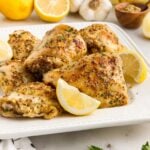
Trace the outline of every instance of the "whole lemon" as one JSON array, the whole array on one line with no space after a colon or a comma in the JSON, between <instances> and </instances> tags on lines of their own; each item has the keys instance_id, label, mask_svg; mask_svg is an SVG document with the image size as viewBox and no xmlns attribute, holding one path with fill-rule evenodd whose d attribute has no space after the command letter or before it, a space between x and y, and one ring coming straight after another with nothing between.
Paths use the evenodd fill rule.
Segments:
<instances>
[{"instance_id":1,"label":"whole lemon","mask_svg":"<svg viewBox=\"0 0 150 150\"><path fill-rule=\"evenodd\" d=\"M0 0L0 10L3 15L9 19L14 20L22 20L27 18L31 15L33 8L34 1L32 0Z\"/></svg>"}]
</instances>

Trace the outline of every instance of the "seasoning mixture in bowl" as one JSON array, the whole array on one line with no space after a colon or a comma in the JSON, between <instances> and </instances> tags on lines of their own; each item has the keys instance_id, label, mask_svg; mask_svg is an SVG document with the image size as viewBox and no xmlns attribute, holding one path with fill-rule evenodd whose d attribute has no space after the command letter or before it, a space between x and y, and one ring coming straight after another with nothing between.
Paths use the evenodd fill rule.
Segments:
<instances>
[{"instance_id":1,"label":"seasoning mixture in bowl","mask_svg":"<svg viewBox=\"0 0 150 150\"><path fill-rule=\"evenodd\" d=\"M145 4L139 3L135 3L123 2L121 3L120 3L115 6L115 10L116 16L119 22L122 26L127 28L134 29L140 27L140 26L143 21L143 19L145 16L149 11L149 7Z\"/></svg>"},{"instance_id":2,"label":"seasoning mixture in bowl","mask_svg":"<svg viewBox=\"0 0 150 150\"><path fill-rule=\"evenodd\" d=\"M136 6L132 4L130 4L123 8L123 11L133 13L137 13L142 11L141 8Z\"/></svg>"}]
</instances>

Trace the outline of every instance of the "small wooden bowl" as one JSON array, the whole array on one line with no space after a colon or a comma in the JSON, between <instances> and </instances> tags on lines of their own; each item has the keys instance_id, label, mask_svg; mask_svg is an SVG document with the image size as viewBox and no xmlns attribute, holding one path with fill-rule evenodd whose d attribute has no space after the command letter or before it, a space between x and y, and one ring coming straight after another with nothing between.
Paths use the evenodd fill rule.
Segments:
<instances>
[{"instance_id":1,"label":"small wooden bowl","mask_svg":"<svg viewBox=\"0 0 150 150\"><path fill-rule=\"evenodd\" d=\"M150 11L148 10L150 10L148 6L143 4L138 3L134 3L125 2L121 3L120 3L115 6L115 10L116 16L118 20L121 25L127 28L138 28L141 24L145 15ZM129 5L130 4L132 4L140 8L141 8L142 11L138 12L134 12L134 13L124 11L123 9Z\"/></svg>"}]
</instances>

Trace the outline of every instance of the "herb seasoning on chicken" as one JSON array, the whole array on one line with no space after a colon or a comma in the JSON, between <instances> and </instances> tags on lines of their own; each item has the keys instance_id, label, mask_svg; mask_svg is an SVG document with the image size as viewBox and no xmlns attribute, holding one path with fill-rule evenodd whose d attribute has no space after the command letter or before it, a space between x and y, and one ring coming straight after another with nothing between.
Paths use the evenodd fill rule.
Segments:
<instances>
[{"instance_id":1,"label":"herb seasoning on chicken","mask_svg":"<svg viewBox=\"0 0 150 150\"><path fill-rule=\"evenodd\" d=\"M41 74L53 69L58 68L71 62L77 60L85 55L87 51L86 45L83 39L80 35L76 29L67 25L58 25L53 29L47 32L38 48L29 56L25 62L25 65L28 70L33 73L37 74Z\"/></svg>"},{"instance_id":2,"label":"herb seasoning on chicken","mask_svg":"<svg viewBox=\"0 0 150 150\"><path fill-rule=\"evenodd\" d=\"M17 87L21 85L22 84L30 82L34 80L32 76L30 75L32 74L27 73L21 61L10 61L0 66L0 88L4 93L8 93L15 89Z\"/></svg>"},{"instance_id":3,"label":"herb seasoning on chicken","mask_svg":"<svg viewBox=\"0 0 150 150\"><path fill-rule=\"evenodd\" d=\"M87 27L80 30L80 33L87 44L88 49L90 53L101 52L116 52L116 53L120 51L123 47L119 41L118 37L117 37L107 25L101 24L94 24L92 25Z\"/></svg>"},{"instance_id":4,"label":"herb seasoning on chicken","mask_svg":"<svg viewBox=\"0 0 150 150\"><path fill-rule=\"evenodd\" d=\"M121 59L118 55L111 53L97 53L86 56L82 58L77 62L72 63L65 66L59 69L54 70L49 72L44 75L44 77L43 81L47 84L53 85L56 86L58 78L62 78L67 82L73 86L77 87L79 90L88 95L97 99L101 101L101 106L99 107L111 107L124 105L128 103L128 98L127 87L124 79L122 67L122 63Z\"/></svg>"},{"instance_id":5,"label":"herb seasoning on chicken","mask_svg":"<svg viewBox=\"0 0 150 150\"><path fill-rule=\"evenodd\" d=\"M10 33L8 42L12 48L13 52L13 59L15 60L19 60L24 61L30 54L33 50L40 42L40 40L38 39L29 32L28 31L20 30L16 30L18 31L14 31L11 35Z\"/></svg>"},{"instance_id":6,"label":"herb seasoning on chicken","mask_svg":"<svg viewBox=\"0 0 150 150\"><path fill-rule=\"evenodd\" d=\"M51 86L46 86L45 84L37 82L32 82L34 83L30 83L22 85L15 90L6 96L5 96L2 98L0 98L0 114L5 117L27 117L31 118L40 117L47 119L50 119L59 115L62 113L62 109L58 102L57 102L55 90L50 87Z\"/></svg>"}]
</instances>

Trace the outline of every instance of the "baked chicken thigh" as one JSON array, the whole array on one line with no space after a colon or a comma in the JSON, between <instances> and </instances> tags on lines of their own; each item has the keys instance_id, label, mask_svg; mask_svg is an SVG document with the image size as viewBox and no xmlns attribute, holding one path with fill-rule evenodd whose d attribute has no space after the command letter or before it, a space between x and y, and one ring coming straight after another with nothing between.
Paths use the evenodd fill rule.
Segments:
<instances>
[{"instance_id":1,"label":"baked chicken thigh","mask_svg":"<svg viewBox=\"0 0 150 150\"><path fill-rule=\"evenodd\" d=\"M53 29L47 32L38 48L33 51L30 56L29 56L25 62L25 66L30 72L41 75L42 74L50 70L61 67L73 61L75 61L77 60L86 54L87 50L86 45L84 41L76 29L67 25L58 25Z\"/></svg>"},{"instance_id":2,"label":"baked chicken thigh","mask_svg":"<svg viewBox=\"0 0 150 150\"><path fill-rule=\"evenodd\" d=\"M92 97L93 97L101 101L101 108L106 107L111 107L124 105L128 103L128 96L127 89L123 74L122 67L122 63L121 59L118 55L111 53L96 53L88 56L86 56L82 58L77 62L72 63L65 66L61 68L51 71L50 71L44 75L43 81L47 84L56 86L57 82L59 78L62 78L71 85L76 87L81 91Z\"/></svg>"},{"instance_id":3,"label":"baked chicken thigh","mask_svg":"<svg viewBox=\"0 0 150 150\"><path fill-rule=\"evenodd\" d=\"M30 32L22 30L16 30L18 31L14 31L11 35L10 33L8 42L12 49L13 53L13 59L15 60L19 60L24 61L30 54L34 49L40 42L40 40L30 33Z\"/></svg>"},{"instance_id":4,"label":"baked chicken thigh","mask_svg":"<svg viewBox=\"0 0 150 150\"><path fill-rule=\"evenodd\" d=\"M24 84L17 88L9 94L0 99L0 114L5 117L26 117L30 118L41 117L46 119L50 119L57 116L62 113L62 109L57 101L56 97L55 90L51 88L51 87L39 82L34 82L32 83Z\"/></svg>"},{"instance_id":5,"label":"baked chicken thigh","mask_svg":"<svg viewBox=\"0 0 150 150\"><path fill-rule=\"evenodd\" d=\"M107 25L103 24L94 24L92 25L87 27L80 30L80 33L87 44L88 49L89 53L102 52L116 52L116 53L120 51L124 48L122 44L120 43L119 39L116 35Z\"/></svg>"}]
</instances>

